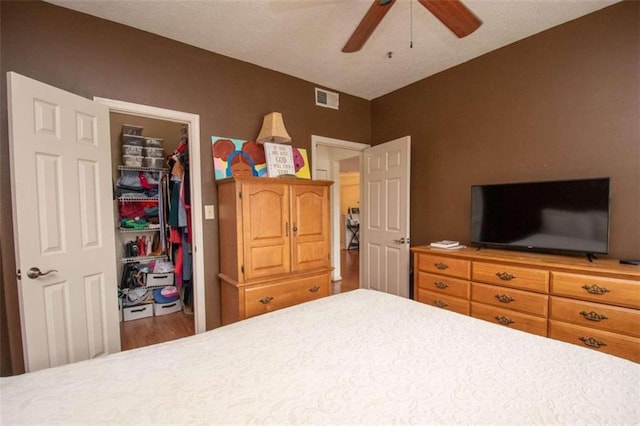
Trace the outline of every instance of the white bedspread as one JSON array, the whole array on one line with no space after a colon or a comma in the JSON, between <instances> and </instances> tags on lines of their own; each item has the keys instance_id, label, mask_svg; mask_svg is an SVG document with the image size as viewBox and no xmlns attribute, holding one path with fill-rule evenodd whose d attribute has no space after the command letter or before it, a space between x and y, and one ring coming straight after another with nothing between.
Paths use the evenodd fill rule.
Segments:
<instances>
[{"instance_id":1,"label":"white bedspread","mask_svg":"<svg viewBox=\"0 0 640 426\"><path fill-rule=\"evenodd\" d=\"M1 380L0 424L208 424L219 423L336 424L411 423L424 424L629 424L640 423L640 364L553 340L531 335L378 292L359 289L257 317L185 339Z\"/></svg>"}]
</instances>

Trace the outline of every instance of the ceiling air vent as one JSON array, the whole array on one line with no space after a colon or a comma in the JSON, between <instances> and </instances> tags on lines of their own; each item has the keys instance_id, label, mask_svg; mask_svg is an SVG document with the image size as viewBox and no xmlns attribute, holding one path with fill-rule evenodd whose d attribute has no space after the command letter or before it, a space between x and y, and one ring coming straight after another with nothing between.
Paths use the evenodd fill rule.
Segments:
<instances>
[{"instance_id":1,"label":"ceiling air vent","mask_svg":"<svg viewBox=\"0 0 640 426\"><path fill-rule=\"evenodd\" d=\"M339 94L337 93L327 91L323 89L315 88L315 93L316 105L318 106L335 109L339 109Z\"/></svg>"}]
</instances>

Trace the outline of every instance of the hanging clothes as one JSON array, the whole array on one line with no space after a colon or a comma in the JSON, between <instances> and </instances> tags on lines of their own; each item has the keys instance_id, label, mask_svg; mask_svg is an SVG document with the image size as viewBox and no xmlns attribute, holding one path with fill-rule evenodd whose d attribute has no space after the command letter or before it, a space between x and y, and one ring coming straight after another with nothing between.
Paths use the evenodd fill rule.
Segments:
<instances>
[{"instance_id":1,"label":"hanging clothes","mask_svg":"<svg viewBox=\"0 0 640 426\"><path fill-rule=\"evenodd\" d=\"M192 234L190 212L190 181L189 176L187 127L183 131L183 136L177 148L169 157L169 192L168 223L170 227L169 239L171 243L174 263L175 284L183 289L183 303L191 306L192 264Z\"/></svg>"}]
</instances>

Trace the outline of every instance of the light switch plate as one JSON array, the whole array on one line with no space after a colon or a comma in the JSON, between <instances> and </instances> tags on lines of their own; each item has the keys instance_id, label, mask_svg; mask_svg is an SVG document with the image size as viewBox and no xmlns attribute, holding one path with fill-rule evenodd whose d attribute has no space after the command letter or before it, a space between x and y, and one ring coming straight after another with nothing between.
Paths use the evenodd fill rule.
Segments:
<instances>
[{"instance_id":1,"label":"light switch plate","mask_svg":"<svg viewBox=\"0 0 640 426\"><path fill-rule=\"evenodd\" d=\"M214 205L205 205L205 219L215 219L215 212Z\"/></svg>"}]
</instances>

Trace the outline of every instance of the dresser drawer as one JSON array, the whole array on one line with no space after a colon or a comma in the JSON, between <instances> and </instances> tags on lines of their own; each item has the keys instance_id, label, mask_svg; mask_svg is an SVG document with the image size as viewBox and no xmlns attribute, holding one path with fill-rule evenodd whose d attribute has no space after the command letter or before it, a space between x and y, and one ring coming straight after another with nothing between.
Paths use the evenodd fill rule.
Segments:
<instances>
[{"instance_id":1,"label":"dresser drawer","mask_svg":"<svg viewBox=\"0 0 640 426\"><path fill-rule=\"evenodd\" d=\"M441 293L465 299L469 299L470 286L470 282L468 281L432 274L419 271L417 276L418 280L418 287L422 289Z\"/></svg>"},{"instance_id":2,"label":"dresser drawer","mask_svg":"<svg viewBox=\"0 0 640 426\"><path fill-rule=\"evenodd\" d=\"M548 293L549 285L549 271L501 264L478 262L474 262L473 267L472 280L492 284L494 284L543 293Z\"/></svg>"},{"instance_id":3,"label":"dresser drawer","mask_svg":"<svg viewBox=\"0 0 640 426\"><path fill-rule=\"evenodd\" d=\"M417 257L417 270L420 271L428 272L460 278L466 279L470 279L471 261L463 259L452 258L444 256L440 256L432 254L419 254Z\"/></svg>"},{"instance_id":4,"label":"dresser drawer","mask_svg":"<svg viewBox=\"0 0 640 426\"><path fill-rule=\"evenodd\" d=\"M245 318L247 318L290 306L322 297L330 295L330 281L328 273L319 276L278 283L261 285L244 289L244 298Z\"/></svg>"},{"instance_id":5,"label":"dresser drawer","mask_svg":"<svg viewBox=\"0 0 640 426\"><path fill-rule=\"evenodd\" d=\"M566 342L575 344L631 360L637 363L640 363L640 339L620 334L589 328L553 320L549 322L549 337Z\"/></svg>"},{"instance_id":6,"label":"dresser drawer","mask_svg":"<svg viewBox=\"0 0 640 426\"><path fill-rule=\"evenodd\" d=\"M640 308L640 281L635 281L613 278L558 272L552 272L551 285L551 293L555 295L559 295L602 303L624 306L634 308Z\"/></svg>"},{"instance_id":7,"label":"dresser drawer","mask_svg":"<svg viewBox=\"0 0 640 426\"><path fill-rule=\"evenodd\" d=\"M547 319L502 308L487 305L475 302L471 302L471 315L476 318L534 334L545 336L547 335Z\"/></svg>"},{"instance_id":8,"label":"dresser drawer","mask_svg":"<svg viewBox=\"0 0 640 426\"><path fill-rule=\"evenodd\" d=\"M467 300L436 292L425 290L418 287L416 300L427 305L438 307L465 315L469 315L469 301Z\"/></svg>"},{"instance_id":9,"label":"dresser drawer","mask_svg":"<svg viewBox=\"0 0 640 426\"><path fill-rule=\"evenodd\" d=\"M631 309L607 305L552 296L550 307L550 315L551 319L568 322L587 327L591 327L607 331L625 334L636 337L640 337L640 311Z\"/></svg>"},{"instance_id":10,"label":"dresser drawer","mask_svg":"<svg viewBox=\"0 0 640 426\"><path fill-rule=\"evenodd\" d=\"M471 297L473 301L503 308L510 309L539 316L546 318L548 311L548 296L541 294L503 287L477 283L472 284L472 293Z\"/></svg>"}]
</instances>

